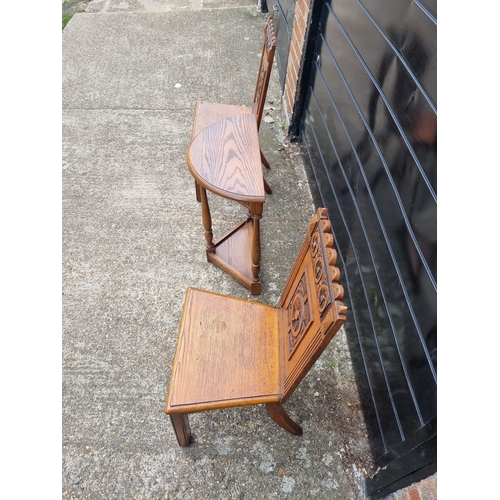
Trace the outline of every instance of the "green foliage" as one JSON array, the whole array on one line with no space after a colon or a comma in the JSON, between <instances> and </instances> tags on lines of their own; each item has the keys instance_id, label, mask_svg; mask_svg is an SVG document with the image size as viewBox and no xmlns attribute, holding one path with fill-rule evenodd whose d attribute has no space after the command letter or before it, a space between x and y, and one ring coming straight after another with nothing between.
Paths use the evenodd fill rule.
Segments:
<instances>
[{"instance_id":1,"label":"green foliage","mask_svg":"<svg viewBox=\"0 0 500 500\"><path fill-rule=\"evenodd\" d=\"M63 14L62 17L62 29L64 29L67 24L70 20L72 16L72 14Z\"/></svg>"}]
</instances>

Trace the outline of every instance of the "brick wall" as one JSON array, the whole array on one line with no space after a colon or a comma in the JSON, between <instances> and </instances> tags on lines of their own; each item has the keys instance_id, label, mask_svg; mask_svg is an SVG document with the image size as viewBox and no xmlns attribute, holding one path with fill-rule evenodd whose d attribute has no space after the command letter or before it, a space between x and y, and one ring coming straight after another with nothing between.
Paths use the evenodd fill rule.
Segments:
<instances>
[{"instance_id":1,"label":"brick wall","mask_svg":"<svg viewBox=\"0 0 500 500\"><path fill-rule=\"evenodd\" d=\"M294 104L298 98L297 93L297 83L300 72L300 68L305 38L306 29L308 24L310 5L311 0L297 0L296 2L290 49L287 66L285 87L283 99L287 121L289 120L293 112Z\"/></svg>"}]
</instances>

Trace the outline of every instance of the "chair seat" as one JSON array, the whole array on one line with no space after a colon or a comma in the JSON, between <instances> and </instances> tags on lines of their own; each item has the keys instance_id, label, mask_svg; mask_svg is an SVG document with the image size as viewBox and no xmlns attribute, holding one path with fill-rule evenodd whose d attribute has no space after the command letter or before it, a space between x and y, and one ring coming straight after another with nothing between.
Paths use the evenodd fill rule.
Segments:
<instances>
[{"instance_id":1,"label":"chair seat","mask_svg":"<svg viewBox=\"0 0 500 500\"><path fill-rule=\"evenodd\" d=\"M234 116L248 114L252 114L253 110L252 107L246 106L239 106L224 104L201 101L198 101L196 105L191 137L191 141L205 128L217 122Z\"/></svg>"},{"instance_id":2,"label":"chair seat","mask_svg":"<svg viewBox=\"0 0 500 500\"><path fill-rule=\"evenodd\" d=\"M276 308L262 304L188 287L181 323L166 408L167 414L186 413L253 404L280 402L279 380L278 316Z\"/></svg>"}]
</instances>

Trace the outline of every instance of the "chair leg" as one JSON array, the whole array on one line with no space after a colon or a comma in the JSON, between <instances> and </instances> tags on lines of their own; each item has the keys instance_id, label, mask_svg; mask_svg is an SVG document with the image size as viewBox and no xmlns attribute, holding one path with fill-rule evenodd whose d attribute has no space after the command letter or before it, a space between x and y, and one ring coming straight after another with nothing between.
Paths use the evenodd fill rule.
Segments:
<instances>
[{"instance_id":1,"label":"chair leg","mask_svg":"<svg viewBox=\"0 0 500 500\"><path fill-rule=\"evenodd\" d=\"M295 435L302 435L303 432L301 427L292 420L286 413L280 403L267 403L266 408L268 415L281 427L287 431Z\"/></svg>"},{"instance_id":2,"label":"chair leg","mask_svg":"<svg viewBox=\"0 0 500 500\"><path fill-rule=\"evenodd\" d=\"M272 190L265 179L264 177L263 181L264 179L264 188L266 193L268 194L272 194Z\"/></svg>"},{"instance_id":3,"label":"chair leg","mask_svg":"<svg viewBox=\"0 0 500 500\"><path fill-rule=\"evenodd\" d=\"M268 169L270 169L270 165L269 163L262 152L263 151L260 151L261 161L264 166Z\"/></svg>"},{"instance_id":4,"label":"chair leg","mask_svg":"<svg viewBox=\"0 0 500 500\"><path fill-rule=\"evenodd\" d=\"M191 432L189 424L188 415L186 414L170 414L170 417L179 445L185 447L189 446L191 437Z\"/></svg>"}]
</instances>

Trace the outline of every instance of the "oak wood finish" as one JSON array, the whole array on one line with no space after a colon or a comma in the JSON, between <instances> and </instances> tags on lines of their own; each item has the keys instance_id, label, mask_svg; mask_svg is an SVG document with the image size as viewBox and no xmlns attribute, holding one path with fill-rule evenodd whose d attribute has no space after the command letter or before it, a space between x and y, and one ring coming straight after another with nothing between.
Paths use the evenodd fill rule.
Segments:
<instances>
[{"instance_id":1,"label":"oak wood finish","mask_svg":"<svg viewBox=\"0 0 500 500\"><path fill-rule=\"evenodd\" d=\"M187 289L165 408L165 412L170 416L180 446L190 446L189 413L248 405L265 404L268 415L282 428L295 435L302 434L302 428L286 414L283 405L346 320L347 307L342 303L343 289L339 283L340 271L335 265L337 256L326 208L319 208L311 220L305 241L294 265L277 307L192 288Z\"/></svg>"},{"instance_id":2,"label":"oak wood finish","mask_svg":"<svg viewBox=\"0 0 500 500\"><path fill-rule=\"evenodd\" d=\"M220 120L202 129L192 142L187 154L187 164L193 176L197 182L202 209L202 218L206 241L207 260L217 265L230 274L255 295L260 294L260 220L262 216L265 193L260 162L260 154L257 129L254 114L242 114ZM248 209L248 217L217 241L213 241L212 223L206 189L218 195L238 202Z\"/></svg>"},{"instance_id":3,"label":"oak wood finish","mask_svg":"<svg viewBox=\"0 0 500 500\"><path fill-rule=\"evenodd\" d=\"M235 116L246 114L253 114L256 120L258 130L259 129L263 113L276 45L276 39L273 22L271 16L268 16L264 30L264 40L252 106L239 106L201 101L198 101L196 105L191 136L191 142L205 128L219 121ZM267 168L271 167L260 149L260 144L259 148L261 159L261 163ZM263 180L266 193L272 194L272 191L265 179ZM196 194L197 201L201 201L199 187L195 180Z\"/></svg>"},{"instance_id":4,"label":"oak wood finish","mask_svg":"<svg viewBox=\"0 0 500 500\"><path fill-rule=\"evenodd\" d=\"M257 130L254 115L245 114L226 118L206 127L194 138L187 152L187 162L189 170L197 182L217 195L241 202L256 202L261 204L265 202L265 195L262 172L260 165L260 154Z\"/></svg>"}]
</instances>

